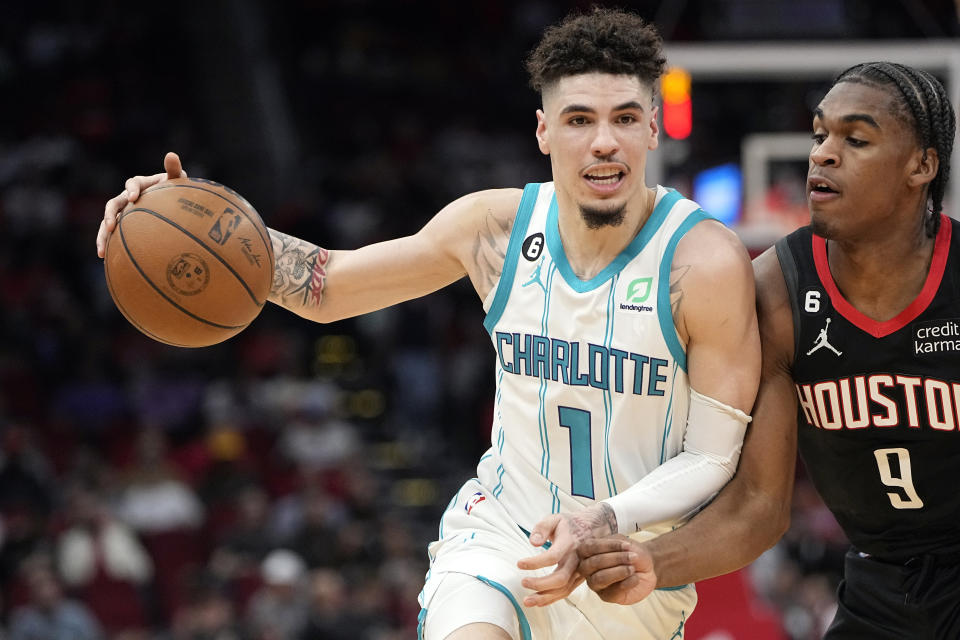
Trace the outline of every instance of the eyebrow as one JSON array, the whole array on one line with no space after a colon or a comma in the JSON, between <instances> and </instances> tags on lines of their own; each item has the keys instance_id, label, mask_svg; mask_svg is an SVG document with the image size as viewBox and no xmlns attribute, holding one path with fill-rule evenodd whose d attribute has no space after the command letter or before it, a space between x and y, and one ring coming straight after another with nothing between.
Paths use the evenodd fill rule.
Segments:
<instances>
[{"instance_id":1,"label":"eyebrow","mask_svg":"<svg viewBox=\"0 0 960 640\"><path fill-rule=\"evenodd\" d=\"M576 112L597 113L595 109L586 105L572 104L563 108L560 112L561 115ZM636 110L644 112L645 110L642 104L632 100L616 106L612 109L613 111Z\"/></svg>"},{"instance_id":2,"label":"eyebrow","mask_svg":"<svg viewBox=\"0 0 960 640\"><path fill-rule=\"evenodd\" d=\"M872 116L868 114L855 113L845 115L840 118L842 122L847 123L858 122L862 122L876 129L880 129L880 126ZM814 111L814 116L822 120L825 119L823 110L818 107Z\"/></svg>"}]
</instances>

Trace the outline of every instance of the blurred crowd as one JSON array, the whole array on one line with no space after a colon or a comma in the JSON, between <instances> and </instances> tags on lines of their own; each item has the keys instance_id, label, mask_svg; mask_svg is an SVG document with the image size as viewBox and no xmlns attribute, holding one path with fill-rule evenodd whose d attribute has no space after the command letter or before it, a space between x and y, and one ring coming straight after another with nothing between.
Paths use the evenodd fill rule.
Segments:
<instances>
[{"instance_id":1,"label":"blurred crowd","mask_svg":"<svg viewBox=\"0 0 960 640\"><path fill-rule=\"evenodd\" d=\"M147 10L104 0L86 3L38 2L6 6L0 26L0 422L0 639L226 640L389 639L414 637L427 552L441 511L488 444L493 380L491 351L476 296L463 282L420 301L328 326L313 325L269 305L251 327L226 343L197 351L167 347L138 334L113 306L93 244L105 201L120 190L127 175L159 171L163 151L178 150L189 173L228 184L254 202L269 225L329 247L349 248L414 231L442 204L470 190L548 179L549 166L533 145L535 97L525 86L521 60L544 26L578 3L440 3L411 16L406 3L333 1L168 3ZM756 592L778 608L789 638L815 638L829 618L845 541L800 471L791 532L750 570Z\"/></svg>"}]
</instances>

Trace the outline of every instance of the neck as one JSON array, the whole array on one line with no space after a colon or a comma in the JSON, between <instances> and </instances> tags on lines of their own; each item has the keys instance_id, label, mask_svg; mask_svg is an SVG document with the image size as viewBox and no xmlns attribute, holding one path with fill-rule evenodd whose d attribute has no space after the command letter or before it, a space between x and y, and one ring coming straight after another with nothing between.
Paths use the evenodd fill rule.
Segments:
<instances>
[{"instance_id":1,"label":"neck","mask_svg":"<svg viewBox=\"0 0 960 640\"><path fill-rule=\"evenodd\" d=\"M637 196L627 203L622 223L615 226L607 226L591 229L585 223L576 202L568 201L558 192L558 220L559 232L566 256L575 274L582 280L588 280L596 276L620 254L636 236L652 213L656 199L656 188L644 187Z\"/></svg>"},{"instance_id":2,"label":"neck","mask_svg":"<svg viewBox=\"0 0 960 640\"><path fill-rule=\"evenodd\" d=\"M832 277L848 302L869 317L882 322L895 317L917 297L925 284L932 260L935 240L927 235L923 218L919 218L920 223L907 229L886 231L882 236L865 240L827 240L828 261Z\"/></svg>"}]
</instances>

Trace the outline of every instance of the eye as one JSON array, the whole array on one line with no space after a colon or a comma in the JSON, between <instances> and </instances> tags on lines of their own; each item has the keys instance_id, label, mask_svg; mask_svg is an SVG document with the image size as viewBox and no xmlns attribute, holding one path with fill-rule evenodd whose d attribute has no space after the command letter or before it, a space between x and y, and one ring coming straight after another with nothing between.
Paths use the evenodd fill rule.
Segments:
<instances>
[{"instance_id":1,"label":"eye","mask_svg":"<svg viewBox=\"0 0 960 640\"><path fill-rule=\"evenodd\" d=\"M584 116L580 115L576 115L569 118L568 123L575 126L582 126L588 124L588 119Z\"/></svg>"},{"instance_id":2,"label":"eye","mask_svg":"<svg viewBox=\"0 0 960 640\"><path fill-rule=\"evenodd\" d=\"M632 123L637 122L638 118L631 114L624 114L617 117L617 123L627 125Z\"/></svg>"},{"instance_id":3,"label":"eye","mask_svg":"<svg viewBox=\"0 0 960 640\"><path fill-rule=\"evenodd\" d=\"M856 147L862 147L866 145L867 141L852 137L847 137L847 141L851 146Z\"/></svg>"},{"instance_id":4,"label":"eye","mask_svg":"<svg viewBox=\"0 0 960 640\"><path fill-rule=\"evenodd\" d=\"M823 143L826 138L826 134L820 133L814 133L811 137L815 144L819 145Z\"/></svg>"}]
</instances>

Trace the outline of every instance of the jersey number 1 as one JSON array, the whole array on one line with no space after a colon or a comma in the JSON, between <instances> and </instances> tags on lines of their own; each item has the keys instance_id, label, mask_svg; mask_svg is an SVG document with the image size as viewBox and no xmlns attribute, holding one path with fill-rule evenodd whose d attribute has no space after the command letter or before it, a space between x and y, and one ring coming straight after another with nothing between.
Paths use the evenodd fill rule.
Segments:
<instances>
[{"instance_id":1,"label":"jersey number 1","mask_svg":"<svg viewBox=\"0 0 960 640\"><path fill-rule=\"evenodd\" d=\"M923 507L924 505L913 484L909 450L905 448L886 448L874 450L874 454L878 464L880 478L885 486L902 490L887 492L887 495L893 507L897 509L918 509ZM891 464L891 458L896 458L899 475L894 474Z\"/></svg>"},{"instance_id":2,"label":"jersey number 1","mask_svg":"<svg viewBox=\"0 0 960 640\"><path fill-rule=\"evenodd\" d=\"M589 411L559 405L559 426L570 429L571 494L593 499L594 493L592 470L591 435L591 415Z\"/></svg>"}]
</instances>

